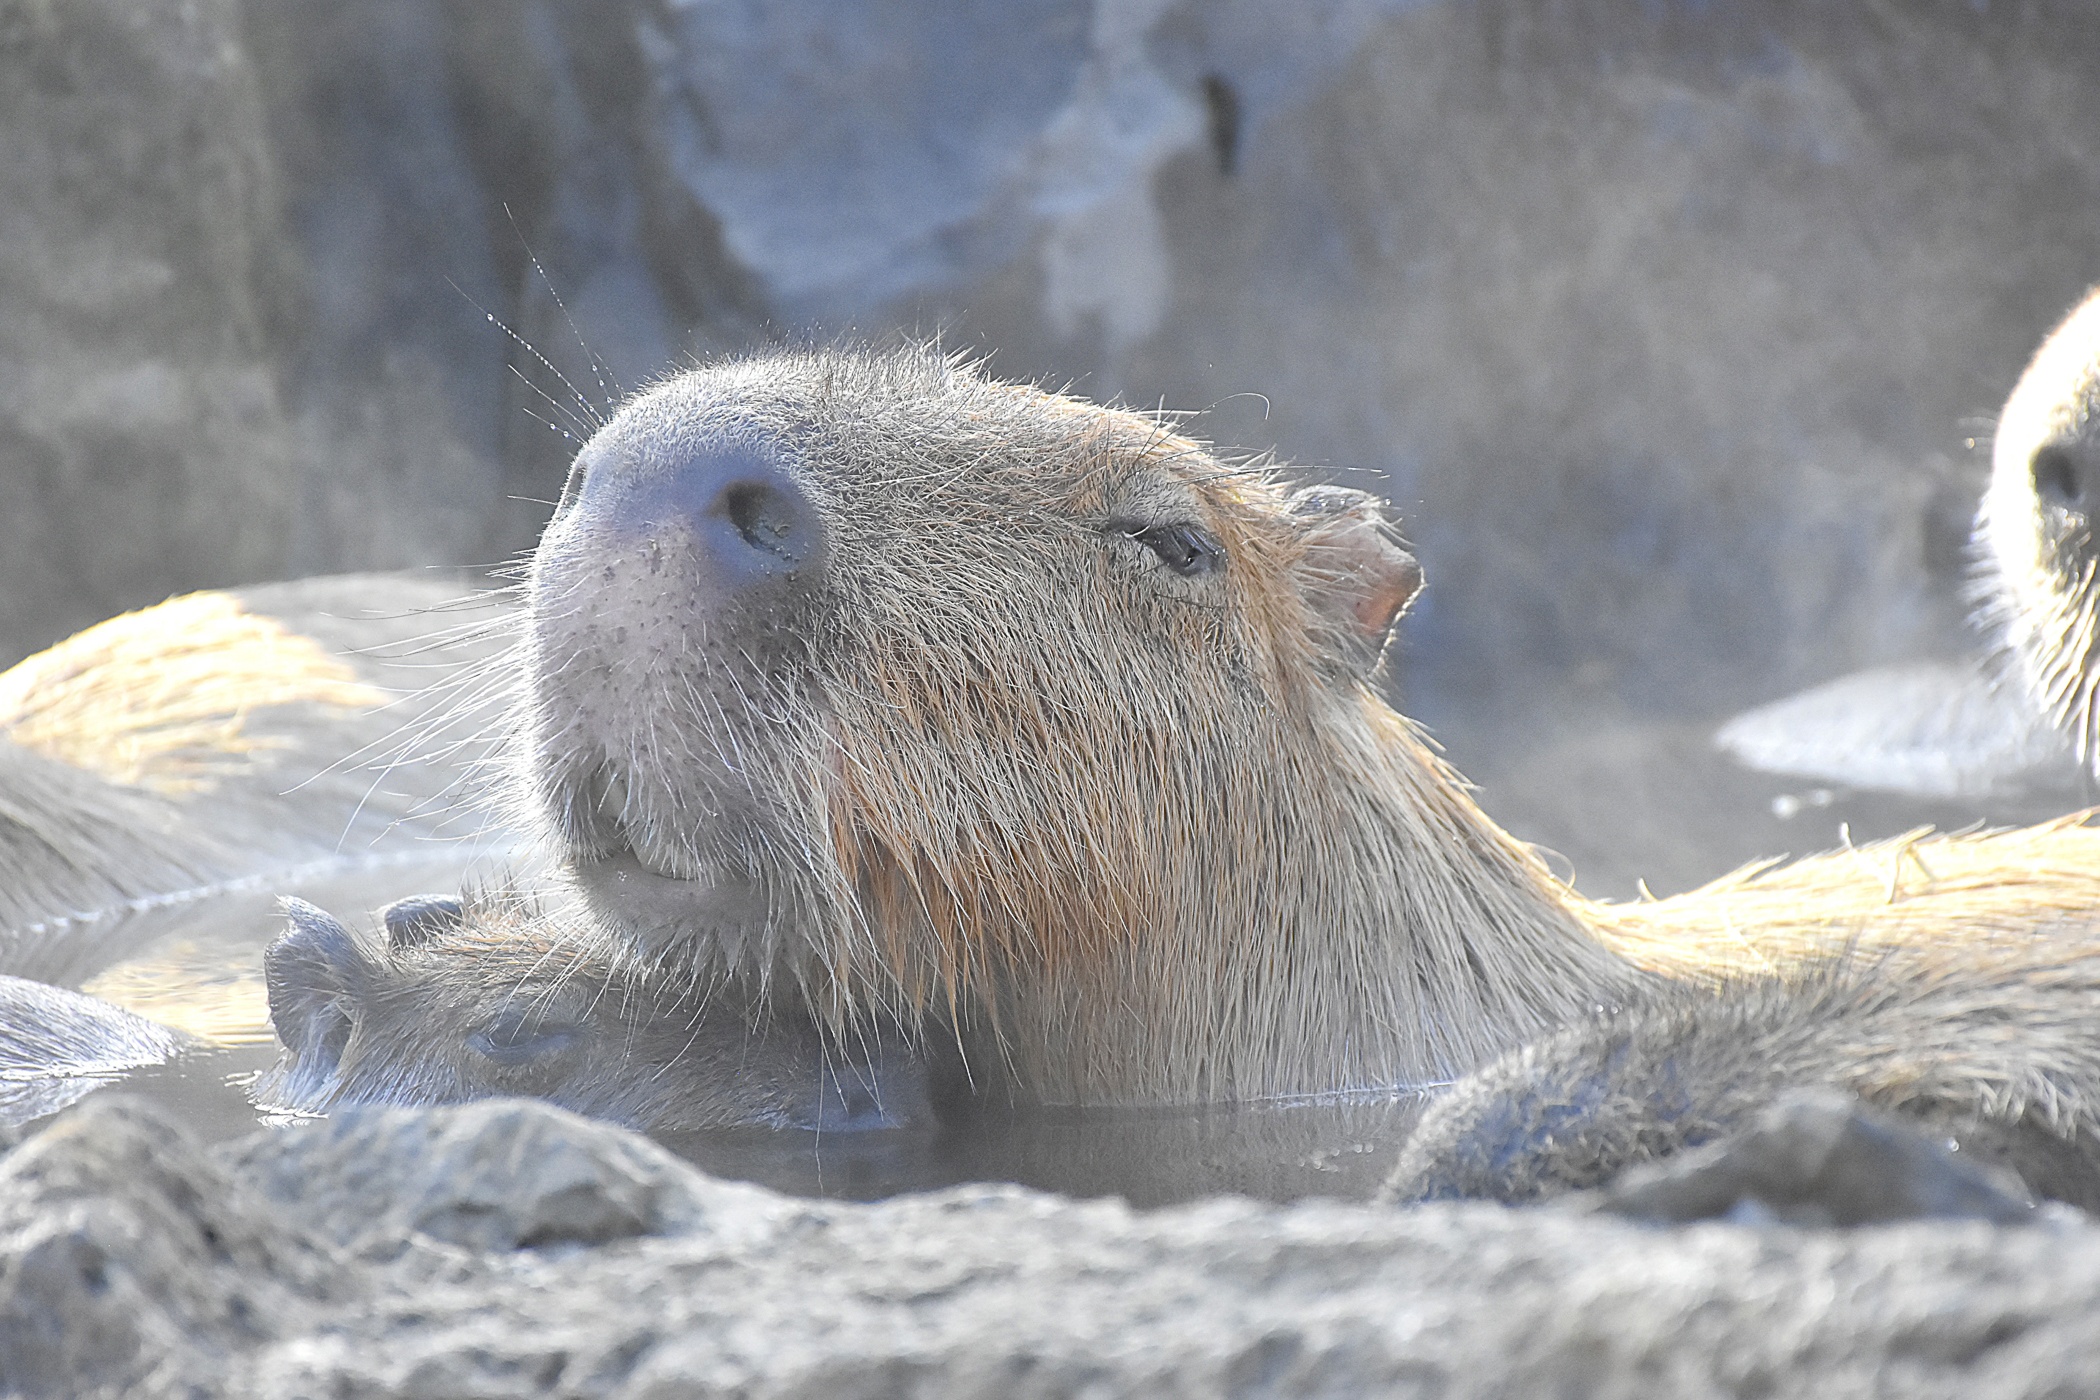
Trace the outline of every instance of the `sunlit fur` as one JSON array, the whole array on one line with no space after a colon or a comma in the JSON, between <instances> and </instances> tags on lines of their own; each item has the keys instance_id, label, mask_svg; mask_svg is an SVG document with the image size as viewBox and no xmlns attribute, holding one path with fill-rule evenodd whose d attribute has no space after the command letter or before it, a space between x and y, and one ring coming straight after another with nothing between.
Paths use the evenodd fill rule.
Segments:
<instances>
[{"instance_id":1,"label":"sunlit fur","mask_svg":"<svg viewBox=\"0 0 2100 1400\"><path fill-rule=\"evenodd\" d=\"M276 620L249 612L227 593L195 593L102 622L0 673L0 736L38 753L118 782L173 796L210 788L216 775L242 763L257 747L283 743L248 732L248 716L273 705L310 704L363 713L382 708L389 698L307 637L289 631Z\"/></svg>"},{"instance_id":2,"label":"sunlit fur","mask_svg":"<svg viewBox=\"0 0 2100 1400\"><path fill-rule=\"evenodd\" d=\"M570 861L583 869L626 848L695 904L678 956L694 966L795 985L833 1026L872 1015L958 1037L1037 1097L1088 1103L1243 1099L1444 1080L1554 1024L1622 1002L1654 976L1701 986L1789 968L1850 948L1941 941L2091 905L2100 837L2076 824L1993 838L1933 837L1743 874L1678 900L1620 906L1582 900L1488 819L1410 723L1385 705L1356 638L1323 601L1332 570L1275 472L1229 466L1164 420L987 379L971 367L920 353L763 356L678 376L629 402L581 460L580 471L620 470L621 453L680 455L757 444L790 465L830 529L830 562L786 634L695 610L675 518L608 544L558 512L532 570L527 774ZM1132 516L1198 521L1223 543L1229 566L1217 576L1180 578L1106 523ZM721 889L759 890L757 923L707 903Z\"/></svg>"},{"instance_id":3,"label":"sunlit fur","mask_svg":"<svg viewBox=\"0 0 2100 1400\"><path fill-rule=\"evenodd\" d=\"M266 586L254 591L268 609L227 593L192 594L97 625L0 673L0 968L77 985L138 948L159 916L207 896L381 862L467 860L471 846L432 838L476 830L470 813L448 811L459 759L473 759L485 741L452 731L480 719L470 662L494 648L505 610L477 597L459 601L458 581L424 576L363 575ZM166 948L160 971L185 973L194 1001L184 1009L147 986L144 965L105 984L108 994L138 999L138 1010L237 1038L260 1029L240 1019L259 1005L254 982L205 974ZM207 987L224 993L205 1005Z\"/></svg>"},{"instance_id":4,"label":"sunlit fur","mask_svg":"<svg viewBox=\"0 0 2100 1400\"><path fill-rule=\"evenodd\" d=\"M1999 634L2019 680L2044 713L2073 741L2081 758L2100 770L2100 586L2095 586L2100 557L2095 535L2100 500L2072 512L2050 506L2037 493L2034 466L2037 453L2046 448L2073 453L2097 469L2092 481L2100 489L2100 295L2091 295L2044 341L2005 404L1994 437L1991 478L1976 525L1979 615Z\"/></svg>"}]
</instances>

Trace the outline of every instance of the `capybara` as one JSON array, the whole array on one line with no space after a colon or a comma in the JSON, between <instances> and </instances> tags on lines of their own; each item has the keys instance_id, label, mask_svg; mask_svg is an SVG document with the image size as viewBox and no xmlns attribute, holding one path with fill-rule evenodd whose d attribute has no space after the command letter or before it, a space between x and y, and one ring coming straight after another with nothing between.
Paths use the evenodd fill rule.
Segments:
<instances>
[{"instance_id":1,"label":"capybara","mask_svg":"<svg viewBox=\"0 0 2100 1400\"><path fill-rule=\"evenodd\" d=\"M1991 475L1975 531L1980 613L2003 642L2017 684L2075 745L2081 759L2100 773L2100 593L2100 539L2094 530L2100 523L2100 289L2081 302L2040 346L2003 407L1993 438Z\"/></svg>"},{"instance_id":2,"label":"capybara","mask_svg":"<svg viewBox=\"0 0 2100 1400\"><path fill-rule=\"evenodd\" d=\"M773 1009L740 996L734 985L706 985L638 970L585 921L549 916L516 892L493 891L457 899L429 896L399 901L382 911L383 938L368 940L309 903L288 900L289 927L266 952L271 1016L285 1053L251 1090L264 1106L317 1113L354 1103L445 1103L498 1095L528 1095L638 1129L666 1132L748 1125L833 1132L905 1126L929 1120L925 1079L912 1057L867 1041L841 1049L798 1007Z\"/></svg>"}]
</instances>

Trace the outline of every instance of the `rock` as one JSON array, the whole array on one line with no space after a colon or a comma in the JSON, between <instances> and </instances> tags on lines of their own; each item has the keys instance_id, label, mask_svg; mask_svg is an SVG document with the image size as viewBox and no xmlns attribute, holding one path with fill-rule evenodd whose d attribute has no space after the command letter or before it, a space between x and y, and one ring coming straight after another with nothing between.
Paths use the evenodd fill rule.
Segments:
<instances>
[{"instance_id":1,"label":"rock","mask_svg":"<svg viewBox=\"0 0 2100 1400\"><path fill-rule=\"evenodd\" d=\"M2003 1224L2032 1220L2036 1206L2023 1183L2009 1170L1962 1157L1948 1148L1947 1139L1832 1090L1796 1090L1781 1097L1743 1131L1725 1140L1630 1170L1591 1200L1594 1208L1635 1219L1679 1223L1710 1219L1842 1227L1920 1218L1985 1220Z\"/></svg>"},{"instance_id":2,"label":"rock","mask_svg":"<svg viewBox=\"0 0 2100 1400\"><path fill-rule=\"evenodd\" d=\"M757 1188L719 1182L703 1176L645 1138L533 1100L489 1099L442 1113L386 1108L357 1108L229 1145L220 1155L227 1168L341 1243L383 1245L414 1233L473 1249L500 1250L598 1244L644 1236L700 1232L737 1236L763 1232L784 1209L780 1198Z\"/></svg>"},{"instance_id":3,"label":"rock","mask_svg":"<svg viewBox=\"0 0 2100 1400\"><path fill-rule=\"evenodd\" d=\"M2069 806L2082 791L2080 764L2070 744L2026 699L2013 677L1992 678L1976 660L1917 662L1857 672L1739 714L1716 731L1714 743L1749 768L1844 786L1922 797L1986 802L1993 798L2039 791Z\"/></svg>"},{"instance_id":4,"label":"rock","mask_svg":"<svg viewBox=\"0 0 2100 1400\"><path fill-rule=\"evenodd\" d=\"M1406 1211L1318 1202L1283 1208L1228 1198L1148 1213L995 1185L961 1188L867 1205L801 1203L712 1181L629 1136L549 1109L502 1103L391 1112L261 1134L211 1161L173 1123L99 1100L0 1161L0 1385L23 1395L649 1396L1346 1394L1463 1397L1517 1394L1960 1394L1967 1400L2080 1393L2100 1360L2100 1228L2072 1213L2047 1230L1922 1221L1854 1231L1657 1228L1599 1214L1449 1204ZM351 1255L307 1237L304 1218L362 1243ZM566 1243L531 1248L526 1221L553 1222ZM465 1227L459 1244L431 1244L415 1222Z\"/></svg>"},{"instance_id":5,"label":"rock","mask_svg":"<svg viewBox=\"0 0 2100 1400\"><path fill-rule=\"evenodd\" d=\"M111 614L187 589L277 575L286 570L295 499L293 441L280 406L269 337L289 271L261 105L241 42L237 0L88 0L6 5L0 21L0 235L0 473L9 484L11 506L0 518L0 664Z\"/></svg>"},{"instance_id":6,"label":"rock","mask_svg":"<svg viewBox=\"0 0 2100 1400\"><path fill-rule=\"evenodd\" d=\"M358 1276L326 1246L310 1239L212 1163L176 1124L139 1103L104 1098L90 1102L0 1159L0 1388L10 1395L68 1397L92 1394L175 1394L215 1392L233 1355L315 1325L325 1304L351 1304L359 1295Z\"/></svg>"}]
</instances>

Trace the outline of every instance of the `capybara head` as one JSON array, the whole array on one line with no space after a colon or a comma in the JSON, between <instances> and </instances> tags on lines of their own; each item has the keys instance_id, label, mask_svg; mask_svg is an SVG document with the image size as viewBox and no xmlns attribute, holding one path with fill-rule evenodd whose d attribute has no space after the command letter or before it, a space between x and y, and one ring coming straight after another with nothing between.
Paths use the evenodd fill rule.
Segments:
<instances>
[{"instance_id":1,"label":"capybara head","mask_svg":"<svg viewBox=\"0 0 2100 1400\"><path fill-rule=\"evenodd\" d=\"M901 1126L930 1117L917 1065L894 1053L840 1054L803 1014L737 1003L729 994L634 969L579 927L546 916L515 895L485 894L462 899L431 896L402 901L383 911L384 944L374 944L310 903L287 899L288 928L265 952L268 997L282 1057L254 1086L254 1097L266 1107L320 1113L340 1105L444 1103L506 1095L531 1096L638 1129L667 1132L744 1125L842 1131Z\"/></svg>"},{"instance_id":2,"label":"capybara head","mask_svg":"<svg viewBox=\"0 0 2100 1400\"><path fill-rule=\"evenodd\" d=\"M530 569L528 772L564 857L599 914L639 945L687 966L793 981L827 1019L846 1025L862 1012L986 1028L1024 1078L1056 1097L1118 1096L1204 1098L1296 1089L1470 1057L1478 1011L1391 1003L1390 989L1353 976L1371 920L1401 966L1408 938L1455 939L1455 901L1494 905L1484 920L1535 921L1542 871L1481 817L1369 682L1421 572L1372 496L1329 486L1292 490L1268 469L1226 463L1161 419L994 380L930 353L771 355L683 373L634 398L584 446ZM1502 970L1461 960L1456 997L1495 996ZM1467 894L1407 864L1471 861Z\"/></svg>"},{"instance_id":3,"label":"capybara head","mask_svg":"<svg viewBox=\"0 0 2100 1400\"><path fill-rule=\"evenodd\" d=\"M2088 296L2043 343L2004 405L1994 439L1991 477L1977 529L1986 617L1997 626L2027 689L2090 764L2100 764L2100 589L2095 586L2100 557L2095 528L2100 526L2100 294Z\"/></svg>"}]
</instances>

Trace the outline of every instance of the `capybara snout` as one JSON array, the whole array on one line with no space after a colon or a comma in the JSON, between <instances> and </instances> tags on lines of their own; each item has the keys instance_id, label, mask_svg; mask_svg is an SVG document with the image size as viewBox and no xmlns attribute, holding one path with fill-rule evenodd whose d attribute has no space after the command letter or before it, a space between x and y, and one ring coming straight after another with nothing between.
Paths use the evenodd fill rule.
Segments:
<instances>
[{"instance_id":1,"label":"capybara snout","mask_svg":"<svg viewBox=\"0 0 2100 1400\"><path fill-rule=\"evenodd\" d=\"M829 534L818 506L777 449L760 434L679 433L674 429L620 431L618 423L585 449L556 523L555 552L560 554L565 536L614 556L638 545L649 573L662 573L668 551L682 552L683 581L707 600L727 608L765 600L766 590L808 583L822 574Z\"/></svg>"},{"instance_id":2,"label":"capybara snout","mask_svg":"<svg viewBox=\"0 0 2100 1400\"><path fill-rule=\"evenodd\" d=\"M2100 765L2100 637L2094 622L2100 611L2100 545L2094 527L2100 524L2100 290L2090 294L2040 346L2004 405L1992 442L1992 476L1976 526L1984 617L1994 623L2030 698L2074 744L2089 766Z\"/></svg>"}]
</instances>

